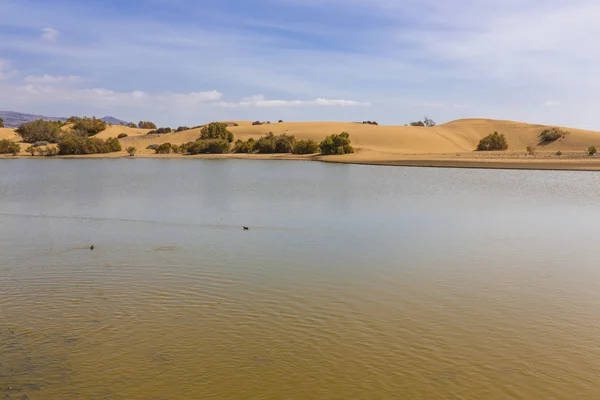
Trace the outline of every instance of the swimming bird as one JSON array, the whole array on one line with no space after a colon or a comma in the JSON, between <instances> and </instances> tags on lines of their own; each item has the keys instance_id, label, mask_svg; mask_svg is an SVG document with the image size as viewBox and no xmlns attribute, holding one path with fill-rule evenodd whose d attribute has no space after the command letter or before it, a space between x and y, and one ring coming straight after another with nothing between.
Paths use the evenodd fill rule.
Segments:
<instances>
[{"instance_id":1,"label":"swimming bird","mask_svg":"<svg viewBox=\"0 0 600 400\"><path fill-rule=\"evenodd\" d=\"M90 250L92 250L93 251L95 247L93 246L95 245L91 245Z\"/></svg>"},{"instance_id":2,"label":"swimming bird","mask_svg":"<svg viewBox=\"0 0 600 400\"><path fill-rule=\"evenodd\" d=\"M243 230L249 230L249 227L245 226L243 226Z\"/></svg>"}]
</instances>

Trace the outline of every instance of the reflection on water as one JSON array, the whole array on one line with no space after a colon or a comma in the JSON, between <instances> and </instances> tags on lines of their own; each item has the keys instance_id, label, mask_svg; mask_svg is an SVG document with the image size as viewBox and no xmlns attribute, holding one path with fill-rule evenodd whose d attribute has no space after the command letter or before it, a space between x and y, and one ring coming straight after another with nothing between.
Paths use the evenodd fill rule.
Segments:
<instances>
[{"instance_id":1,"label":"reflection on water","mask_svg":"<svg viewBox=\"0 0 600 400\"><path fill-rule=\"evenodd\" d=\"M493 171L392 168L286 162L125 159L121 160L3 160L0 167L0 396L9 399L394 399L504 399L517 398L596 399L600 390L600 350L596 343L600 333L600 272L595 254L600 208L599 174L575 172Z\"/></svg>"}]
</instances>

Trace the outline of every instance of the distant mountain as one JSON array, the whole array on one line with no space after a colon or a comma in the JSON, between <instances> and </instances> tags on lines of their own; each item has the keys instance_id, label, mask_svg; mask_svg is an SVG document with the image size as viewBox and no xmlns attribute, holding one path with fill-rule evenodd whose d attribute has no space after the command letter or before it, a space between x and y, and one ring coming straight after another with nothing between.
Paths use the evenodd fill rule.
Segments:
<instances>
[{"instance_id":1,"label":"distant mountain","mask_svg":"<svg viewBox=\"0 0 600 400\"><path fill-rule=\"evenodd\" d=\"M41 119L49 121L60 121L64 122L68 119L64 117L50 117L42 115L30 114L16 112L10 111L0 111L0 116L4 121L5 127L17 127L24 123L36 120ZM101 120L107 123L115 125L120 125L123 121L123 123L127 123L127 122L111 116L104 116Z\"/></svg>"},{"instance_id":2,"label":"distant mountain","mask_svg":"<svg viewBox=\"0 0 600 400\"><path fill-rule=\"evenodd\" d=\"M17 127L24 123L40 119L51 121L66 121L66 118L60 117L51 117L40 115L22 113L10 111L0 111L0 116L4 121L5 127Z\"/></svg>"},{"instance_id":3,"label":"distant mountain","mask_svg":"<svg viewBox=\"0 0 600 400\"><path fill-rule=\"evenodd\" d=\"M102 118L99 119L109 124L118 125L122 124L120 123L126 124L129 122L110 116L106 116Z\"/></svg>"}]
</instances>

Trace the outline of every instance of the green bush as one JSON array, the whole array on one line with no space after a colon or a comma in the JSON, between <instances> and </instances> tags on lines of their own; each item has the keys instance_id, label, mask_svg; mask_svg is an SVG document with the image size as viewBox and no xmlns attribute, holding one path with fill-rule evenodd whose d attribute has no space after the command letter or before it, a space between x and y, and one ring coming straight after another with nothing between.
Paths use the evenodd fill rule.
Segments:
<instances>
[{"instance_id":1,"label":"green bush","mask_svg":"<svg viewBox=\"0 0 600 400\"><path fill-rule=\"evenodd\" d=\"M116 152L121 151L121 146L119 140L115 138L110 138L103 140L98 138L88 137L72 134L64 136L58 144L58 154L63 155L83 155L105 153Z\"/></svg>"},{"instance_id":2,"label":"green bush","mask_svg":"<svg viewBox=\"0 0 600 400\"><path fill-rule=\"evenodd\" d=\"M38 120L32 121L22 124L16 131L22 138L25 143L32 143L40 141L46 141L52 143L57 143L60 139L62 135L59 122L47 121L40 119Z\"/></svg>"},{"instance_id":3,"label":"green bush","mask_svg":"<svg viewBox=\"0 0 600 400\"><path fill-rule=\"evenodd\" d=\"M176 129L176 133L177 132L185 131L191 129L187 126L180 126Z\"/></svg>"},{"instance_id":4,"label":"green bush","mask_svg":"<svg viewBox=\"0 0 600 400\"><path fill-rule=\"evenodd\" d=\"M131 122L129 123L127 123L124 125L130 128L135 128L138 126L135 123Z\"/></svg>"},{"instance_id":5,"label":"green bush","mask_svg":"<svg viewBox=\"0 0 600 400\"><path fill-rule=\"evenodd\" d=\"M296 142L292 150L293 155L294 154L312 154L317 153L319 149L319 145L316 141L312 140L308 139L310 140L301 140Z\"/></svg>"},{"instance_id":6,"label":"green bush","mask_svg":"<svg viewBox=\"0 0 600 400\"><path fill-rule=\"evenodd\" d=\"M230 149L230 141L223 139L200 139L194 142L186 144L186 151L191 154L221 154L228 153Z\"/></svg>"},{"instance_id":7,"label":"green bush","mask_svg":"<svg viewBox=\"0 0 600 400\"><path fill-rule=\"evenodd\" d=\"M588 149L588 153L590 156L594 156L592 155L596 154L597 150L595 146L590 146Z\"/></svg>"},{"instance_id":8,"label":"green bush","mask_svg":"<svg viewBox=\"0 0 600 400\"><path fill-rule=\"evenodd\" d=\"M549 144L562 138L566 136L567 132L564 131L556 127L552 128L546 129L540 133L539 138L539 144L544 145Z\"/></svg>"},{"instance_id":9,"label":"green bush","mask_svg":"<svg viewBox=\"0 0 600 400\"><path fill-rule=\"evenodd\" d=\"M147 121L139 121L138 128L143 129L157 129L157 127L153 122Z\"/></svg>"},{"instance_id":10,"label":"green bush","mask_svg":"<svg viewBox=\"0 0 600 400\"><path fill-rule=\"evenodd\" d=\"M120 133L117 138L119 139L123 138L128 137L128 134L124 133Z\"/></svg>"},{"instance_id":11,"label":"green bush","mask_svg":"<svg viewBox=\"0 0 600 400\"><path fill-rule=\"evenodd\" d=\"M253 138L249 138L247 141L237 140L233 149L234 154L235 153L253 153L254 151L254 147L256 142Z\"/></svg>"},{"instance_id":12,"label":"green bush","mask_svg":"<svg viewBox=\"0 0 600 400\"><path fill-rule=\"evenodd\" d=\"M487 136L480 140L476 150L479 151L493 151L508 150L508 145L505 136L502 134L498 134L498 132L494 132L493 134Z\"/></svg>"},{"instance_id":13,"label":"green bush","mask_svg":"<svg viewBox=\"0 0 600 400\"><path fill-rule=\"evenodd\" d=\"M44 147L39 147L38 146L37 151L40 156L52 157L55 156L59 154L59 150L57 147L53 146L46 146Z\"/></svg>"},{"instance_id":14,"label":"green bush","mask_svg":"<svg viewBox=\"0 0 600 400\"><path fill-rule=\"evenodd\" d=\"M129 155L130 156L134 156L137 150L135 147L131 146L130 146L126 148L126 150Z\"/></svg>"},{"instance_id":15,"label":"green bush","mask_svg":"<svg viewBox=\"0 0 600 400\"><path fill-rule=\"evenodd\" d=\"M218 122L214 122L204 126L201 130L201 134L198 140L219 139L225 140L230 143L234 141L234 136L232 132L227 129L227 124Z\"/></svg>"},{"instance_id":16,"label":"green bush","mask_svg":"<svg viewBox=\"0 0 600 400\"><path fill-rule=\"evenodd\" d=\"M153 130L147 133L150 134L162 134L171 133L172 131L172 129L168 127L164 128L160 128Z\"/></svg>"},{"instance_id":17,"label":"green bush","mask_svg":"<svg viewBox=\"0 0 600 400\"><path fill-rule=\"evenodd\" d=\"M265 154L280 153L291 153L293 148L296 141L295 137L292 135L280 134L282 135L275 135L271 132L270 132L259 139L254 145L254 151Z\"/></svg>"},{"instance_id":18,"label":"green bush","mask_svg":"<svg viewBox=\"0 0 600 400\"><path fill-rule=\"evenodd\" d=\"M354 149L351 144L348 132L344 132L340 134L334 134L326 137L320 144L320 148L323 155L339 155L353 153Z\"/></svg>"},{"instance_id":19,"label":"green bush","mask_svg":"<svg viewBox=\"0 0 600 400\"><path fill-rule=\"evenodd\" d=\"M94 117L92 118L80 118L76 120L73 125L72 129L79 132L84 132L88 136L93 136L106 129L107 124L103 121Z\"/></svg>"},{"instance_id":20,"label":"green bush","mask_svg":"<svg viewBox=\"0 0 600 400\"><path fill-rule=\"evenodd\" d=\"M158 154L168 154L171 152L171 148L172 146L169 142L161 144L155 149L155 153Z\"/></svg>"},{"instance_id":21,"label":"green bush","mask_svg":"<svg viewBox=\"0 0 600 400\"><path fill-rule=\"evenodd\" d=\"M37 150L37 148L32 145L30 145L24 150L32 156L34 156Z\"/></svg>"},{"instance_id":22,"label":"green bush","mask_svg":"<svg viewBox=\"0 0 600 400\"><path fill-rule=\"evenodd\" d=\"M562 154L562 153L559 149L556 153L557 156L561 156Z\"/></svg>"},{"instance_id":23,"label":"green bush","mask_svg":"<svg viewBox=\"0 0 600 400\"><path fill-rule=\"evenodd\" d=\"M7 139L3 139L1 140L0 141L0 154L10 154L17 155L20 151L20 145L11 140Z\"/></svg>"}]
</instances>

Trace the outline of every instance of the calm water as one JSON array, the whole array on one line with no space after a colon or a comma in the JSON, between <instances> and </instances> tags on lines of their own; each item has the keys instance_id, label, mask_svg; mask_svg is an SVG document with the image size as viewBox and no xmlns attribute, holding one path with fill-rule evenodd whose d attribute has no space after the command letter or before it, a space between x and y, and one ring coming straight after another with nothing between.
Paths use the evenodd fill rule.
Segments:
<instances>
[{"instance_id":1,"label":"calm water","mask_svg":"<svg viewBox=\"0 0 600 400\"><path fill-rule=\"evenodd\" d=\"M600 237L600 173L389 168L297 162L120 159L116 160L0 160L0 396L9 399L578 399L600 399L600 264L597 250Z\"/></svg>"}]
</instances>

